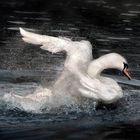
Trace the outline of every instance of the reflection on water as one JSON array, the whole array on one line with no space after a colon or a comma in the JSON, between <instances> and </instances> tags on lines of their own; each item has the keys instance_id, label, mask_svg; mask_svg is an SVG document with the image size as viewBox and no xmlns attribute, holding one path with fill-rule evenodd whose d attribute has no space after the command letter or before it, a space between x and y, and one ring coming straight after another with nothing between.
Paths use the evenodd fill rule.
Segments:
<instances>
[{"instance_id":1,"label":"reflection on water","mask_svg":"<svg viewBox=\"0 0 140 140\"><path fill-rule=\"evenodd\" d=\"M139 120L140 106L139 88L140 78L140 48L139 50L140 42L140 9L139 11L140 3L138 0L123 1L107 0L82 0L68 0L70 1L58 0L49 1L41 0L34 0L12 1L8 0L6 1L0 0L0 17L1 15L0 26L1 35L0 42L0 94L15 92L19 94L27 94L33 92L38 85L45 85L51 82L60 74L63 69L63 63L65 59L65 53L52 54L46 51L41 50L38 46L34 46L24 43L21 39L18 29L20 27L39 33L48 35L69 37L74 40L79 40L86 39L90 40L93 46L93 54L94 58L110 52L118 52L127 58L133 79L132 81L127 81L123 79L118 71L106 71L105 73L116 78L116 80L120 82L123 87L126 96L116 105L112 105L106 108L104 106L98 110L94 110L92 105L90 104L79 107L65 108L67 107L58 108L44 114L33 114L25 112L16 108L12 108L4 104L0 104L0 134L3 139L22 139L29 137L39 139L51 138L54 139L113 139L138 139L140 132Z\"/></svg>"}]
</instances>

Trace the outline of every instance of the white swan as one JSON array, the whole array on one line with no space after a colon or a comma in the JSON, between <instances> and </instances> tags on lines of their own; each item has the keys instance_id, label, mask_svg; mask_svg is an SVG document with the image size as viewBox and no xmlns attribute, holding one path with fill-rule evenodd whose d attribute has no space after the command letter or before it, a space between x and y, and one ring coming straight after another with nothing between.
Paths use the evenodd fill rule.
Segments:
<instances>
[{"instance_id":1,"label":"white swan","mask_svg":"<svg viewBox=\"0 0 140 140\"><path fill-rule=\"evenodd\" d=\"M101 76L100 75L103 70L109 68L113 68L121 70L124 74L126 76L130 79L132 79L131 78L128 72L128 65L126 59L121 56L121 55L114 53L110 53L92 61L92 46L90 42L85 40L79 41L72 41L72 40L68 38L58 37L53 37L29 32L24 30L25 29L20 28L20 32L23 37L22 39L26 42L32 44L41 45L41 49L42 49L55 53L62 51L64 51L67 53L67 57L64 66L64 70L54 85L49 91L49 96L61 96L62 98L56 100L57 104L61 104L63 102L62 99L63 98L69 93L66 92L70 92L70 93L76 100L83 96L89 98L91 98L95 100L104 102L109 103L111 103L117 100L123 96L123 93L121 87L113 79ZM28 96L25 98L33 98L34 94L30 96L32 97Z\"/></svg>"}]
</instances>

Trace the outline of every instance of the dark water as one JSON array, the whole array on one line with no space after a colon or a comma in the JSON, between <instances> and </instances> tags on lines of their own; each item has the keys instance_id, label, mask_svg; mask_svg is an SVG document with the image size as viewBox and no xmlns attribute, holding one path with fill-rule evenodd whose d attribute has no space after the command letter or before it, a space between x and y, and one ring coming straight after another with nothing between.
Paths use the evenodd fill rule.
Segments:
<instances>
[{"instance_id":1,"label":"dark water","mask_svg":"<svg viewBox=\"0 0 140 140\"><path fill-rule=\"evenodd\" d=\"M120 72L113 70L105 71L105 74L114 78L118 81L123 88L125 96L116 104L107 107L103 106L97 110L95 110L92 104L83 104L82 106L66 107L57 108L48 112L41 113L30 113L20 109L16 106L11 108L11 104L0 103L0 139L65 139L107 139L111 140L126 139L130 139L134 140L139 139L140 133L140 52L140 2L137 0L69 0L21 0L17 1L13 0L0 0L0 30L1 34L0 41L0 95L12 92L19 94L32 93L37 86L42 85L44 86L52 81L60 74L63 69L63 63L66 56L64 53L52 54L37 47L32 45L26 44L22 41L17 27L23 27L38 33L56 36L64 36L69 37L75 40L87 39L90 40L93 46L93 56L96 58L106 53L115 52L122 54L128 60L131 73L133 80L129 81L123 77Z\"/></svg>"}]
</instances>

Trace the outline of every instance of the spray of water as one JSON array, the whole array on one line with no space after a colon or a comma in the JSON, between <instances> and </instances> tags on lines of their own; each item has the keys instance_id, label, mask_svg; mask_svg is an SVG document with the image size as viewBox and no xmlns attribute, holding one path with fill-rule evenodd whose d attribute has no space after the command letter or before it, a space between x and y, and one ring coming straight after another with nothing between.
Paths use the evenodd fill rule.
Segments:
<instances>
[{"instance_id":1,"label":"spray of water","mask_svg":"<svg viewBox=\"0 0 140 140\"><path fill-rule=\"evenodd\" d=\"M80 84L77 76L73 74L66 70L64 70L60 77L56 80L55 84L48 88L40 86L42 85L38 85L30 86L34 83L30 83L22 86L20 85L19 87L14 84L10 86L9 90L8 91L8 87L4 87L7 88L7 91L3 91L2 90L3 94L0 99L1 102L7 104L8 107L12 109L13 108L18 108L21 110L28 111L26 112L40 113L44 112L44 109L46 113L47 112L55 108L58 108L64 106L68 107L77 108L76 106L81 106L79 105L84 104L84 107L87 103L83 100L87 100L86 99L81 97L79 91L78 92L78 87L80 87Z\"/></svg>"}]
</instances>

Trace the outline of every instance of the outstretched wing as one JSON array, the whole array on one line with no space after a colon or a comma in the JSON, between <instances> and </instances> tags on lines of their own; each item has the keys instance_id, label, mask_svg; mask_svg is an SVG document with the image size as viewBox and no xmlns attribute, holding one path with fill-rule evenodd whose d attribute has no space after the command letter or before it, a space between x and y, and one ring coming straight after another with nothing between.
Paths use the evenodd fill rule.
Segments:
<instances>
[{"instance_id":1,"label":"outstretched wing","mask_svg":"<svg viewBox=\"0 0 140 140\"><path fill-rule=\"evenodd\" d=\"M67 51L67 47L68 45L71 41L70 39L66 39L61 37L62 38L49 36L45 35L42 35L34 33L27 31L22 28L18 28L20 29L20 32L23 37L22 39L26 42L29 43L39 45L41 45L41 48L45 50L47 50L53 53L59 52L62 51Z\"/></svg>"}]
</instances>

